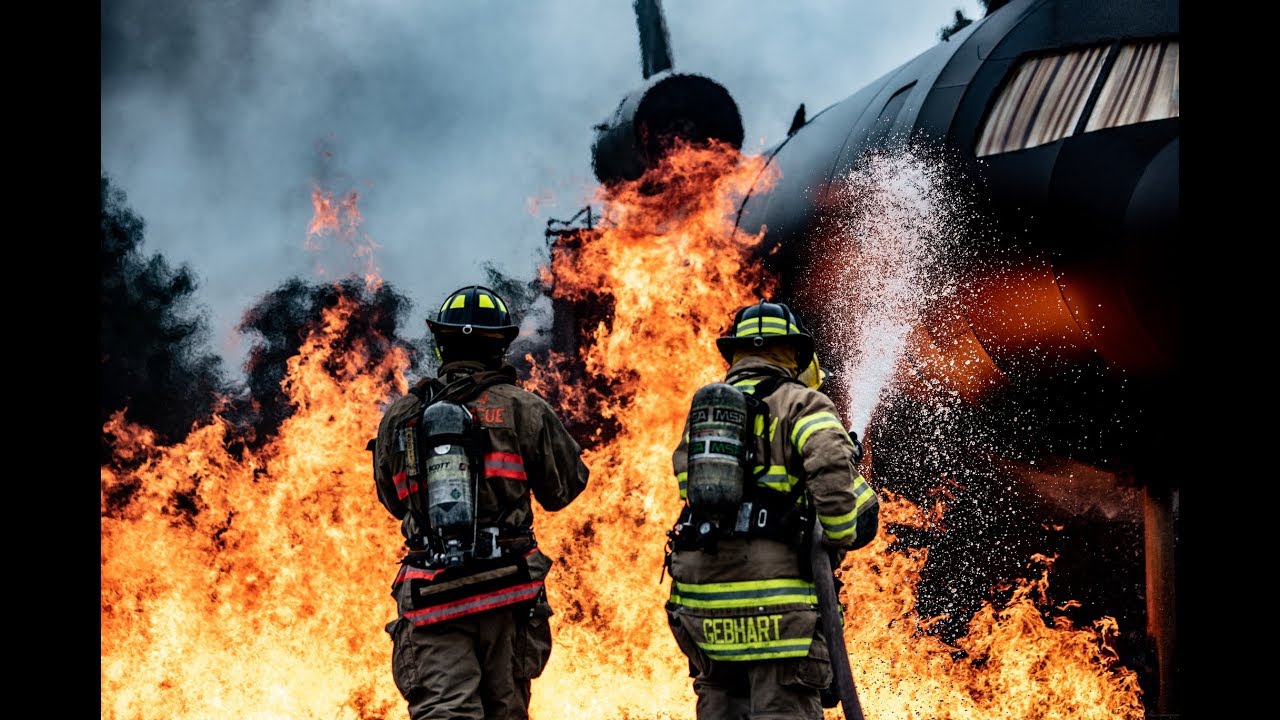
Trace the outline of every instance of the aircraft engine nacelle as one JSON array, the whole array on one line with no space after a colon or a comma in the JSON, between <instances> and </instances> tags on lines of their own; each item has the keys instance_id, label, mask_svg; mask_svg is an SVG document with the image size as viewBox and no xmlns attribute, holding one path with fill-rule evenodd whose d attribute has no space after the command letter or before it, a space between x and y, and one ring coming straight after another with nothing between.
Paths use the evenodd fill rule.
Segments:
<instances>
[{"instance_id":1,"label":"aircraft engine nacelle","mask_svg":"<svg viewBox=\"0 0 1280 720\"><path fill-rule=\"evenodd\" d=\"M624 97L609 120L595 126L596 137L592 147L592 164L597 179L604 184L637 179L660 159L671 139L679 137L694 143L720 140L740 149L744 135L742 120L736 103L726 89L711 79L700 75L665 71L652 76L639 88Z\"/></svg>"}]
</instances>

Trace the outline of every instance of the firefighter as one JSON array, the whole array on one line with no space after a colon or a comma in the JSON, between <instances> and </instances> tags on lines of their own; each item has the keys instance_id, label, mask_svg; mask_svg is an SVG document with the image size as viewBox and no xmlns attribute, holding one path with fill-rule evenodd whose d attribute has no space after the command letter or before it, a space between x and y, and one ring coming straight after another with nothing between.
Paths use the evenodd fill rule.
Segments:
<instances>
[{"instance_id":1,"label":"firefighter","mask_svg":"<svg viewBox=\"0 0 1280 720\"><path fill-rule=\"evenodd\" d=\"M540 675L551 654L550 608L543 583L553 561L539 550L532 529L532 496L545 511L558 511L573 501L586 487L589 475L581 448L546 401L516 384L516 370L505 360L508 348L518 331L503 299L490 288L472 285L448 295L430 326L441 363L437 376L422 380L386 410L373 442L378 499L400 521L406 552L392 586L398 617L385 627L392 640L392 675L413 720L527 719L532 679Z\"/></svg>"},{"instance_id":2,"label":"firefighter","mask_svg":"<svg viewBox=\"0 0 1280 720\"><path fill-rule=\"evenodd\" d=\"M724 382L707 385L694 395L682 438L672 457L673 467L684 507L670 535L667 559L672 578L667 609L671 632L689 661L699 720L760 718L821 719L824 706L833 707L831 658L820 620L808 546L816 515L825 547L837 568L847 551L868 545L878 530L879 499L857 468L862 454L855 434L846 430L831 399L818 390L825 376L816 360L813 338L787 304L763 301L737 310L728 333L716 342L729 367Z\"/></svg>"}]
</instances>

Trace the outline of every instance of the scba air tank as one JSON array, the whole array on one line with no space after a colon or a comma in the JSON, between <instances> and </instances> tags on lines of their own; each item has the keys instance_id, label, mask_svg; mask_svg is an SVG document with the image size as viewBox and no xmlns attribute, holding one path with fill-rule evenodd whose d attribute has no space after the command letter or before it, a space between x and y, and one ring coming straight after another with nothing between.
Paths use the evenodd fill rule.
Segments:
<instances>
[{"instance_id":1,"label":"scba air tank","mask_svg":"<svg viewBox=\"0 0 1280 720\"><path fill-rule=\"evenodd\" d=\"M689 426L687 496L690 505L694 510L711 514L730 515L736 512L743 498L747 403L743 393L727 383L712 383L701 388L694 394L691 404Z\"/></svg>"},{"instance_id":2,"label":"scba air tank","mask_svg":"<svg viewBox=\"0 0 1280 720\"><path fill-rule=\"evenodd\" d=\"M449 402L438 402L429 406L423 414L424 459L428 502L428 519L432 531L445 538L471 539L475 513L475 471L467 446L472 432L473 420L468 410L463 406Z\"/></svg>"}]
</instances>

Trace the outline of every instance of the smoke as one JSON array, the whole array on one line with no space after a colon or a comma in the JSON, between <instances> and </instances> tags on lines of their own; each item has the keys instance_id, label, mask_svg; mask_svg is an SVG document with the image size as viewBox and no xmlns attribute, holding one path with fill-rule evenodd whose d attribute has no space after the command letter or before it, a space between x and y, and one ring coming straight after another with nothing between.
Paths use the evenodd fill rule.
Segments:
<instances>
[{"instance_id":1,"label":"smoke","mask_svg":"<svg viewBox=\"0 0 1280 720\"><path fill-rule=\"evenodd\" d=\"M387 355L398 347L407 352L410 359L409 372L417 370L428 349L423 342L402 339L399 334L402 321L407 317L411 304L407 298L385 283L370 291L363 279L349 277L337 282L314 284L293 277L267 294L245 313L239 328L254 340L245 366L250 399L237 410L235 424L245 429L257 442L272 436L295 409L283 386L290 358L295 356L308 336L323 322L324 312L342 301L354 303L356 309L334 342L332 360L324 367L328 374L341 382L365 374L388 386L394 381L387 370L377 373Z\"/></svg>"},{"instance_id":2,"label":"smoke","mask_svg":"<svg viewBox=\"0 0 1280 720\"><path fill-rule=\"evenodd\" d=\"M521 331L510 347L508 358L522 376L527 376L531 367L530 358L544 355L549 350L551 343L550 327L551 321L550 290L539 277L529 280L513 277L491 263L485 263L484 270L487 286L504 299L514 322L520 325Z\"/></svg>"},{"instance_id":3,"label":"smoke","mask_svg":"<svg viewBox=\"0 0 1280 720\"><path fill-rule=\"evenodd\" d=\"M565 79L584 57L606 53L607 40L584 32L571 44L540 42L554 27L570 27L581 8L507 4L277 3L146 3L137 0L103 5L103 160L141 200L141 211L168 240L172 253L199 269L211 299L219 347L234 367L247 356L249 339L236 333L242 310L286 277L311 277L315 259L302 244L316 183L338 195L359 190L365 231L382 245L376 259L385 279L423 307L457 285L481 281L485 260L509 275L532 278L539 262L543 223L529 210L533 196L547 209L563 198L572 206L588 194L590 124L616 96L615 90L593 97ZM610 88L626 88L629 68L619 67ZM629 6L615 13L625 21Z\"/></svg>"},{"instance_id":4,"label":"smoke","mask_svg":"<svg viewBox=\"0 0 1280 720\"><path fill-rule=\"evenodd\" d=\"M636 23L631 3L503 2L434 3L246 0L107 0L102 5L102 164L128 193L167 257L193 267L209 307L212 339L230 369L240 369L251 341L236 331L243 310L288 277L311 277L315 257L302 244L311 212L310 193L317 183L337 195L358 190L367 233L381 245L376 259L385 279L423 308L454 287L484 278L486 260L511 277L532 278L541 261L546 215L568 216L585 204L595 189L590 167L592 125L610 113L622 95L641 83ZM707 74L726 86L739 103L748 135L747 151L783 135L797 103L821 109L933 44L937 25L950 16L954 5L934 0L934 8L839 7L814 0L742 11L722 1L666 6L676 70ZM851 32L816 32L835 25Z\"/></svg>"},{"instance_id":5,"label":"smoke","mask_svg":"<svg viewBox=\"0 0 1280 720\"><path fill-rule=\"evenodd\" d=\"M253 30L281 4L272 0L219 0L201 3L188 0L105 0L101 5L101 73L103 94L113 94L131 85L154 83L173 92L182 88L196 96L208 97L219 94L219 89L208 86L193 88L191 83L206 83L220 76L202 72L201 66L205 58L213 54L222 54L230 58L243 59L254 50ZM226 32L210 32L212 13L216 13L217 26Z\"/></svg>"},{"instance_id":6,"label":"smoke","mask_svg":"<svg viewBox=\"0 0 1280 720\"><path fill-rule=\"evenodd\" d=\"M196 303L197 279L187 265L173 266L160 254L143 252L146 222L129 207L127 196L105 175L101 175L100 404L100 426L115 412L124 410L127 420L149 427L168 443L182 440L196 422L210 416L220 395L231 392L219 357L208 347L209 331L207 310Z\"/></svg>"},{"instance_id":7,"label":"smoke","mask_svg":"<svg viewBox=\"0 0 1280 720\"><path fill-rule=\"evenodd\" d=\"M282 387L289 359L296 355L304 339L321 321L325 310L344 300L358 308L339 339L340 357L360 357L361 363L325 368L338 380L373 371L395 347L407 351L411 371L421 370L421 359L429 356L429 340L402 338L402 325L412 306L408 298L386 283L370 289L364 280L353 276L333 283L310 283L293 277L263 296L243 316L238 329L252 340L243 382L229 382L221 361L209 344L208 310L197 302L198 281L186 264L175 268L160 254L142 252L147 223L128 204L127 196L104 174L101 179L101 232L100 425L121 410L126 420L153 430L164 444L181 442L194 427L219 413L244 441L254 445L272 436L294 409ZM521 309L531 301L530 291L507 279L502 286ZM102 435L103 462L110 460L110 436Z\"/></svg>"}]
</instances>

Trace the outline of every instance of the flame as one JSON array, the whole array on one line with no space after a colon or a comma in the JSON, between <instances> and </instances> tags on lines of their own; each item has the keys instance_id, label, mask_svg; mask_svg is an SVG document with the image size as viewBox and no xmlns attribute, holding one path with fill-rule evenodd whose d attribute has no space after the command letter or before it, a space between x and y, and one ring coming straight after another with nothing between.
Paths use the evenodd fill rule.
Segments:
<instances>
[{"instance_id":1,"label":"flame","mask_svg":"<svg viewBox=\"0 0 1280 720\"><path fill-rule=\"evenodd\" d=\"M590 489L573 505L555 516L539 516L539 537L561 559L549 591L558 615L552 661L535 686L533 709L537 718L694 718L694 697L685 659L674 645L663 609L668 586L659 582L665 536L680 506L670 463L692 392L706 382L722 379L725 366L713 343L733 311L773 287L748 250L760 238L734 234L729 219L752 181L767 171L756 158L686 147L642 180L611 189L600 198L612 225L555 257L545 277L560 300L609 306L612 315L585 338L581 361L588 377L606 377L614 395L596 398L576 387L565 404L571 413L581 409L620 421L618 435L594 448L586 457L593 473ZM1116 631L1114 620L1105 617L1092 628L1075 629L1065 618L1043 619L1049 563L1038 581L1018 584L1000 608L988 604L971 619L968 634L951 647L929 631L939 621L916 613L916 588L928 553L922 550L891 550L896 535L884 529L871 545L849 555L843 567L846 643L867 718L923 718L1142 718L1136 674L1118 665L1110 642ZM882 527L939 525L946 510L942 499L926 510L883 491ZM535 368L534 379L547 389L574 382L548 368ZM835 708L826 717L843 717Z\"/></svg>"},{"instance_id":2,"label":"flame","mask_svg":"<svg viewBox=\"0 0 1280 720\"><path fill-rule=\"evenodd\" d=\"M925 550L890 550L897 536L883 530L869 546L849 554L839 572L845 584L840 599L846 610L845 637L859 697L868 718L895 720L918 718L1039 720L1083 718L1139 720L1145 716L1136 674L1119 665L1111 641L1118 629L1113 618L1103 616L1090 628L1077 628L1061 615L1047 622L1044 615L1052 559L1037 555L1031 559L1043 567L1038 579L1013 584L1010 597L1000 608L987 603L970 619L969 632L952 647L928 632L937 618L922 618L915 610L916 589L928 554ZM941 505L926 511L888 491L881 490L881 524L916 528L940 521ZM835 710L826 712L827 719L844 717Z\"/></svg>"},{"instance_id":3,"label":"flame","mask_svg":"<svg viewBox=\"0 0 1280 720\"><path fill-rule=\"evenodd\" d=\"M662 576L665 536L679 510L678 488L671 474L671 454L679 439L691 395L700 385L720 379L725 366L713 343L735 309L771 291L771 284L750 254L761 237L735 233L733 210L764 169L761 157L742 157L731 149L686 147L673 152L645 179L600 191L605 220L600 230L572 252L556 251L547 273L556 300L585 301L602 292L612 301L612 320L599 324L584 345L582 361L588 375L614 381L612 397L597 398L587 409L599 417L621 419L618 436L588 452L585 459L592 473L589 487L575 503L556 515L540 514L535 528L548 553L558 559L547 594L558 614L553 620L555 645L548 667L535 686L530 712L537 718L597 720L608 717L661 718L693 717L693 700L686 662L667 629ZM533 386L574 384L548 368L535 367ZM572 410L586 399L579 394L566 403Z\"/></svg>"},{"instance_id":4,"label":"flame","mask_svg":"<svg viewBox=\"0 0 1280 720\"><path fill-rule=\"evenodd\" d=\"M374 434L385 400L406 391L407 356L396 349L370 371L359 348L341 358L332 350L355 305L342 301L328 310L288 366L285 387L297 410L259 449L247 449L217 415L176 445L162 446L150 431L114 416L103 430L113 438L113 460L101 468L101 686L102 718L310 718L370 720L404 715L404 704L390 676L390 642L382 628L396 613L387 591L402 549L398 525L376 500L365 442ZM583 340L581 360L562 364L557 356L534 366L527 387L560 389L562 413L617 421L619 432L587 451L592 483L577 501L559 513L538 513L535 526L545 551L557 561L548 580L556 642L546 672L534 682L531 714L536 720L693 719L694 697L686 665L665 624L666 582L660 580L665 535L680 506L669 462L693 391L724 374L714 342L733 310L774 288L751 252L761 238L734 232L734 211L746 191L773 182L764 159L717 148L679 148L643 181L600 190L605 221L573 252L556 250L546 271L558 300L585 301L607 295L611 313ZM915 589L926 552L891 550L894 535L884 530L872 544L845 559L846 640L866 715L871 718L1141 718L1135 675L1115 665L1109 641L1116 627L1106 618L1091 629L1043 619L1048 567L1037 581L1017 586L1008 602L978 611L967 635L951 647L929 634L931 620L915 612ZM942 506L925 510L883 492L882 526L938 523ZM570 364L608 381L613 394L599 398L578 387L561 387ZM319 203L313 228L339 217L335 206Z\"/></svg>"},{"instance_id":5,"label":"flame","mask_svg":"<svg viewBox=\"0 0 1280 720\"><path fill-rule=\"evenodd\" d=\"M326 310L287 367L283 388L297 409L276 434L257 450L247 450L228 422L218 415L193 430L182 443L162 447L149 429L127 423L119 411L103 429L113 440L113 461L101 469L101 693L103 718L368 718L388 716L404 705L387 672L390 641L380 627L395 617L387 592L401 552L398 525L375 500L366 441L376 431L382 400L408 390L404 375L409 359L400 347L374 354L343 333L358 305L347 297ZM354 192L335 203L331 194L316 190L312 196L315 215L308 229L314 234L337 229L352 237L360 219ZM352 347L345 355L336 355L335 347Z\"/></svg>"},{"instance_id":6,"label":"flame","mask_svg":"<svg viewBox=\"0 0 1280 720\"><path fill-rule=\"evenodd\" d=\"M315 186L312 191L313 216L307 227L306 249L316 251L323 250L322 238L328 235L335 235L350 248L354 258L364 258L363 275L367 289L374 290L382 284L382 278L375 260L376 251L380 246L358 228L364 220L358 207L359 193L353 190L337 198L330 192ZM323 276L327 272L317 264L317 272Z\"/></svg>"},{"instance_id":7,"label":"flame","mask_svg":"<svg viewBox=\"0 0 1280 720\"><path fill-rule=\"evenodd\" d=\"M378 403L391 392L352 358L331 358L331 345L353 310L353 302L338 302L289 363L285 385L298 410L260 451L236 453L229 425L218 416L172 447L159 446L149 430L127 424L118 413L103 430L115 437L115 463L102 468L101 570L102 710L103 718L368 718L389 714L402 703L387 673L390 643L379 625L395 618L387 589L400 552L397 523L377 502L371 488L369 455L364 446L379 418ZM401 393L407 357L397 349L383 360Z\"/></svg>"}]
</instances>

